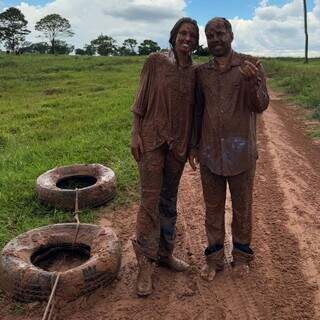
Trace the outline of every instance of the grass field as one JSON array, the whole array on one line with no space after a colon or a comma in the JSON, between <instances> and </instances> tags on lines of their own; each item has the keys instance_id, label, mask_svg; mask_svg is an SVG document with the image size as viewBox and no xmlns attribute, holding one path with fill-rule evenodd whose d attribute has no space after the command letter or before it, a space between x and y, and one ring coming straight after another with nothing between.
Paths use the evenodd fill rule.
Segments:
<instances>
[{"instance_id":1,"label":"grass field","mask_svg":"<svg viewBox=\"0 0 320 320\"><path fill-rule=\"evenodd\" d=\"M34 190L36 177L53 167L77 163L100 163L110 167L115 171L118 179L118 195L112 205L124 204L136 195L137 176L136 167L131 158L129 149L131 126L131 114L130 109L136 89L143 58L123 58L47 56L29 56L0 56L0 112L1 116L0 135L0 248L7 241L20 233L35 227L55 222L72 221L71 215L39 204ZM81 221L94 221L97 209L81 213Z\"/></svg>"},{"instance_id":2,"label":"grass field","mask_svg":"<svg viewBox=\"0 0 320 320\"><path fill-rule=\"evenodd\" d=\"M42 173L53 167L77 163L100 163L110 167L115 171L118 179L118 197L109 205L116 206L132 201L137 195L137 175L136 166L131 157L129 148L131 127L131 114L130 109L137 86L140 71L144 57L84 57L37 55L12 56L2 55L0 59L0 178L0 249L9 240L19 234L35 227L51 223L73 221L70 214L39 204L34 190L36 178ZM320 93L319 83L320 61L311 61L308 67L298 60L266 59L264 65L271 79L271 85L293 94L298 101L313 109L315 119L320 117ZM81 214L81 221L93 222L100 210L87 210ZM207 57L200 60L206 61Z\"/></svg>"},{"instance_id":3,"label":"grass field","mask_svg":"<svg viewBox=\"0 0 320 320\"><path fill-rule=\"evenodd\" d=\"M309 64L304 64L303 59L281 58L276 59L264 59L263 64L267 72L270 79L269 84L272 87L281 91L289 95L289 99L311 110L311 117L320 121L320 59L311 59ZM320 132L315 132L314 135L320 137Z\"/></svg>"}]
</instances>

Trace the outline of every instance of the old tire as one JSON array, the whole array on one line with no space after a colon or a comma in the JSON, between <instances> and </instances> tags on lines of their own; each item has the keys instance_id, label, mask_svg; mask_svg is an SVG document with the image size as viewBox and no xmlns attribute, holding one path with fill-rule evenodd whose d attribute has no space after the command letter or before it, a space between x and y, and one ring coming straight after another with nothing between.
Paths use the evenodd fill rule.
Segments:
<instances>
[{"instance_id":1,"label":"old tire","mask_svg":"<svg viewBox=\"0 0 320 320\"><path fill-rule=\"evenodd\" d=\"M78 190L78 206L79 210L95 207L103 204L109 201L115 196L116 186L116 178L114 172L110 169L100 164L85 164L83 165L75 165L59 167L48 171L38 177L36 183L36 188L40 201L61 209L74 211L75 207L76 190L72 189L63 189L58 187L58 182L70 177L91 176L97 181L92 185L79 189Z\"/></svg>"},{"instance_id":2,"label":"old tire","mask_svg":"<svg viewBox=\"0 0 320 320\"><path fill-rule=\"evenodd\" d=\"M37 267L31 263L32 255L40 249L54 245L65 244L72 244L76 233L76 223L51 225L32 230L17 237L8 243L3 249L0 261L0 287L10 295L17 301L27 303L37 301L47 301L49 297L57 275L55 272L46 271ZM121 253L119 240L111 228L106 228L88 224L81 224L77 238L77 243L91 248L90 256L88 260L79 266L61 273L56 293L56 296L66 301L72 301L83 295L90 294L99 287L107 285L116 277L120 267L121 261Z\"/></svg>"}]
</instances>

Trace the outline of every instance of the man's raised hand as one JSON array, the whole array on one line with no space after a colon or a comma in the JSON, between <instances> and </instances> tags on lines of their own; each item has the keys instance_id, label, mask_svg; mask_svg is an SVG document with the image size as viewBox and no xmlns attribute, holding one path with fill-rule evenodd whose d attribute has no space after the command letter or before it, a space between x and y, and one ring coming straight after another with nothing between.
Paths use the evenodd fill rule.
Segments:
<instances>
[{"instance_id":1,"label":"man's raised hand","mask_svg":"<svg viewBox=\"0 0 320 320\"><path fill-rule=\"evenodd\" d=\"M240 66L240 71L244 76L247 80L251 80L251 79L256 77L258 73L259 70L258 67L260 65L260 61L256 61L258 62L255 64L247 60L245 60L243 65Z\"/></svg>"}]
</instances>

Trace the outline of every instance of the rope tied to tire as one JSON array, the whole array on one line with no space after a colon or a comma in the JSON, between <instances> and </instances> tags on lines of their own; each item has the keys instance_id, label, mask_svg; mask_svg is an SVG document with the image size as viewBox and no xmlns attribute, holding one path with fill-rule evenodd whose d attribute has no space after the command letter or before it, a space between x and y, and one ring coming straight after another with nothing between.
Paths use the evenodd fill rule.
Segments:
<instances>
[{"instance_id":1,"label":"rope tied to tire","mask_svg":"<svg viewBox=\"0 0 320 320\"><path fill-rule=\"evenodd\" d=\"M55 293L60 277L60 273L57 273L57 276L50 295L47 306L46 307L42 320L46 320L46 317L47 319L47 320L51 320L53 315L54 306L53 301ZM47 317L47 316L48 315L48 319ZM48 312L50 311L50 313ZM48 314L49 313L49 316Z\"/></svg>"},{"instance_id":2,"label":"rope tied to tire","mask_svg":"<svg viewBox=\"0 0 320 320\"><path fill-rule=\"evenodd\" d=\"M80 213L79 206L79 198L78 194L79 192L77 187L75 190L75 206L74 217L77 223L76 232L75 237L73 241L73 246L75 245L78 235L80 227L80 223L79 214Z\"/></svg>"},{"instance_id":3,"label":"rope tied to tire","mask_svg":"<svg viewBox=\"0 0 320 320\"><path fill-rule=\"evenodd\" d=\"M57 288L61 273L58 272L48 301L42 320L51 320L54 313L54 304L55 300L54 299L55 293ZM73 242L72 246L74 246L77 240L78 235L79 233L80 225L79 212L80 214L79 205L79 198L78 194L79 192L77 187L75 190L75 210L73 214L73 216L77 223L75 236Z\"/></svg>"}]
</instances>

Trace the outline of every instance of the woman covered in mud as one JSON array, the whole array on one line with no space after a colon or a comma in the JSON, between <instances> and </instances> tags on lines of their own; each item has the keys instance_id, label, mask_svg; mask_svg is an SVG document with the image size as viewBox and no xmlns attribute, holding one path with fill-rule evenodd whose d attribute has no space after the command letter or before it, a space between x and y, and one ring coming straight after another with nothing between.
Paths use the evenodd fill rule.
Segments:
<instances>
[{"instance_id":1,"label":"woman covered in mud","mask_svg":"<svg viewBox=\"0 0 320 320\"><path fill-rule=\"evenodd\" d=\"M152 275L155 262L176 271L184 271L188 269L189 265L173 255L176 234L175 227L177 215L176 209L178 186L187 157L189 141L191 130L194 101L195 68L192 64L191 53L197 48L199 39L199 30L196 21L189 18L181 18L171 30L169 43L172 49L167 53L153 53L147 59L142 70L139 89L133 107L134 118L132 135L131 152L138 164L140 177L141 193L140 207L137 215L136 236L133 245L138 262L139 270L136 289L139 296L145 296L152 293Z\"/></svg>"}]
</instances>

